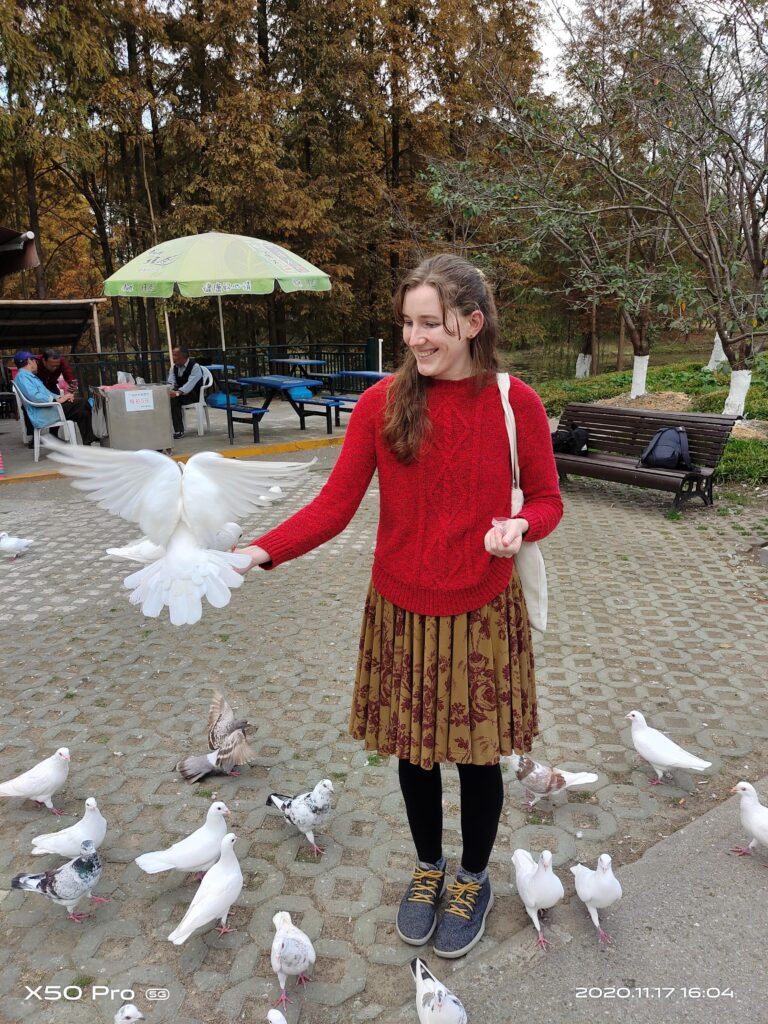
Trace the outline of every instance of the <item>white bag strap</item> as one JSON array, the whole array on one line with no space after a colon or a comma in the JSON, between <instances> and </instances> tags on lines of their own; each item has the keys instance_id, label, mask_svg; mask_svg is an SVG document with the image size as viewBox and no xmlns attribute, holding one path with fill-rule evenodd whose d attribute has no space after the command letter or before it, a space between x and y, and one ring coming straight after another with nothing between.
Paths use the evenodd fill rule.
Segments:
<instances>
[{"instance_id":1,"label":"white bag strap","mask_svg":"<svg viewBox=\"0 0 768 1024\"><path fill-rule=\"evenodd\" d=\"M501 398L510 446L512 471L512 489L520 489L516 434L516 426L514 414L509 399L510 377L508 373L497 373L497 382Z\"/></svg>"}]
</instances>

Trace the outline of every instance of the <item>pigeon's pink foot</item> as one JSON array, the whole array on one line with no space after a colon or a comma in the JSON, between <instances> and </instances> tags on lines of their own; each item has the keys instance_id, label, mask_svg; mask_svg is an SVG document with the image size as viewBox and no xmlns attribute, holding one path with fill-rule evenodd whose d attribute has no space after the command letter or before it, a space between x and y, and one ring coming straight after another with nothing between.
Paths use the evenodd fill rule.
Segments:
<instances>
[{"instance_id":1,"label":"pigeon's pink foot","mask_svg":"<svg viewBox=\"0 0 768 1024\"><path fill-rule=\"evenodd\" d=\"M73 921L77 923L81 923L87 915L79 912L70 912L68 915L68 919Z\"/></svg>"},{"instance_id":2,"label":"pigeon's pink foot","mask_svg":"<svg viewBox=\"0 0 768 1024\"><path fill-rule=\"evenodd\" d=\"M739 856L753 856L752 851L749 847L738 846L731 848L731 852L735 853Z\"/></svg>"},{"instance_id":3,"label":"pigeon's pink foot","mask_svg":"<svg viewBox=\"0 0 768 1024\"><path fill-rule=\"evenodd\" d=\"M95 903L100 904L110 902L109 898L99 897L101 896L90 895L90 900Z\"/></svg>"},{"instance_id":4,"label":"pigeon's pink foot","mask_svg":"<svg viewBox=\"0 0 768 1024\"><path fill-rule=\"evenodd\" d=\"M663 785L665 784L663 780L655 776L648 780L650 785Z\"/></svg>"},{"instance_id":5,"label":"pigeon's pink foot","mask_svg":"<svg viewBox=\"0 0 768 1024\"><path fill-rule=\"evenodd\" d=\"M277 1007L281 1007L285 1008L289 1002L293 1002L287 996L286 990L282 988L281 994L276 1004Z\"/></svg>"},{"instance_id":6,"label":"pigeon's pink foot","mask_svg":"<svg viewBox=\"0 0 768 1024\"><path fill-rule=\"evenodd\" d=\"M230 776L234 776L236 777L241 775L241 771L234 769L226 773Z\"/></svg>"},{"instance_id":7,"label":"pigeon's pink foot","mask_svg":"<svg viewBox=\"0 0 768 1024\"><path fill-rule=\"evenodd\" d=\"M235 929L224 925L219 925L216 929L220 936L235 931Z\"/></svg>"},{"instance_id":8,"label":"pigeon's pink foot","mask_svg":"<svg viewBox=\"0 0 768 1024\"><path fill-rule=\"evenodd\" d=\"M199 871L195 873L194 872L193 877L195 881L199 882L204 878L205 874L205 872L201 871Z\"/></svg>"},{"instance_id":9,"label":"pigeon's pink foot","mask_svg":"<svg viewBox=\"0 0 768 1024\"><path fill-rule=\"evenodd\" d=\"M313 853L317 857L321 856L325 852L323 848L312 842L311 846Z\"/></svg>"},{"instance_id":10,"label":"pigeon's pink foot","mask_svg":"<svg viewBox=\"0 0 768 1024\"><path fill-rule=\"evenodd\" d=\"M610 942L612 941L608 933L605 932L602 928L598 928L598 937L599 941L604 942Z\"/></svg>"},{"instance_id":11,"label":"pigeon's pink foot","mask_svg":"<svg viewBox=\"0 0 768 1024\"><path fill-rule=\"evenodd\" d=\"M536 941L537 945L546 951L549 944L551 944L550 940L546 939L540 932Z\"/></svg>"},{"instance_id":12,"label":"pigeon's pink foot","mask_svg":"<svg viewBox=\"0 0 768 1024\"><path fill-rule=\"evenodd\" d=\"M311 978L303 973L298 974L297 980L297 984L304 985L308 984L311 980Z\"/></svg>"}]
</instances>

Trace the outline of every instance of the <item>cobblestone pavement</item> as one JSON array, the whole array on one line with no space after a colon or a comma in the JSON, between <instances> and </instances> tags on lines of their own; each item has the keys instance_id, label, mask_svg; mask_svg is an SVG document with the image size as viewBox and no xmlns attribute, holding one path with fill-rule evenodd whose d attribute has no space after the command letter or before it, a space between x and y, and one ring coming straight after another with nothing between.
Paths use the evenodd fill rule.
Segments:
<instances>
[{"instance_id":1,"label":"cobblestone pavement","mask_svg":"<svg viewBox=\"0 0 768 1024\"><path fill-rule=\"evenodd\" d=\"M90 998L92 984L132 990L152 1024L228 1024L233 1021L264 1021L279 992L269 961L273 913L287 909L317 944L315 978L302 994L290 991L289 1024L335 1024L376 1019L412 997L407 964L414 952L396 937L393 917L413 860L393 763L367 755L345 735L360 616L375 537L378 492L374 482L348 531L328 545L273 573L253 572L225 610L206 608L200 625L186 630L140 616L120 584L126 569L101 558L105 546L131 540L137 530L86 502L63 480L0 488L0 528L36 539L28 556L0 564L3 667L0 778L5 779L66 744L73 753L69 781L56 801L69 815L60 822L30 804L5 800L0 807L0 910L5 937L0 954L0 1019L92 1023L111 1020L120 999ZM467 959L446 967L449 983L530 923L512 885L511 851L518 846L553 849L557 867L610 850L619 866L721 799L738 778L765 775L768 740L766 573L750 556L750 546L768 537L766 501L721 492L716 509L687 508L679 522L665 517L669 496L575 479L565 486L566 518L545 547L550 583L550 631L536 645L542 729L533 754L543 761L598 770L596 786L525 813L518 784L511 779L491 871L497 899L485 939ZM230 921L237 930L221 938L210 928L177 947L165 941L196 889L180 874L143 875L132 861L139 853L166 845L199 825L213 797L227 801L246 883ZM79 926L47 900L8 889L12 874L54 866L56 859L30 857L30 837L74 822L92 794L109 821L99 893L111 898ZM178 754L205 750L207 705L216 686L254 723L255 762L240 776L187 787L172 769ZM706 775L651 789L632 747L624 715L634 707L714 766ZM297 792L328 776L336 787L335 814L320 840L327 852L316 862L306 843L264 802L269 791ZM317 492L339 452L326 448L306 484L245 525L257 535ZM445 770L446 852L454 870L460 853L456 773ZM27 988L80 985L86 997L65 1003L25 999ZM167 987L169 999L151 1004L144 993L151 987Z\"/></svg>"}]
</instances>

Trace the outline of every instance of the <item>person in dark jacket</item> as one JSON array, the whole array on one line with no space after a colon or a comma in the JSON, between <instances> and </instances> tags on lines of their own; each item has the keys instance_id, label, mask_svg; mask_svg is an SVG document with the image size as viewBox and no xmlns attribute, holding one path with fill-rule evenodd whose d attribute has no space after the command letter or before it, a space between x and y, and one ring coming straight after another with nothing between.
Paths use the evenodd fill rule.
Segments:
<instances>
[{"instance_id":1,"label":"person in dark jacket","mask_svg":"<svg viewBox=\"0 0 768 1024\"><path fill-rule=\"evenodd\" d=\"M169 375L168 382L171 388L170 395L171 414L173 423L174 439L178 439L184 436L183 405L198 403L203 382L203 374L201 366L191 357L188 349L184 346L177 346L172 350L173 365Z\"/></svg>"}]
</instances>

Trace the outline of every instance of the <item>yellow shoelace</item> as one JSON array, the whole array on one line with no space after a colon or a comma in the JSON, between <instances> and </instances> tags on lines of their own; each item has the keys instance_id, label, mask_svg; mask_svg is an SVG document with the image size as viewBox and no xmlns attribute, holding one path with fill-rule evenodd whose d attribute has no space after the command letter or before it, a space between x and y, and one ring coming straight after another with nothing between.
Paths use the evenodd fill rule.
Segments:
<instances>
[{"instance_id":1,"label":"yellow shoelace","mask_svg":"<svg viewBox=\"0 0 768 1024\"><path fill-rule=\"evenodd\" d=\"M408 898L408 902L414 902L433 903L442 882L443 872L436 870L416 868L411 883L412 891Z\"/></svg>"},{"instance_id":2,"label":"yellow shoelace","mask_svg":"<svg viewBox=\"0 0 768 1024\"><path fill-rule=\"evenodd\" d=\"M480 883L473 881L463 883L458 881L447 886L450 897L450 902L445 912L469 920L474 909L474 905L481 888Z\"/></svg>"}]
</instances>

